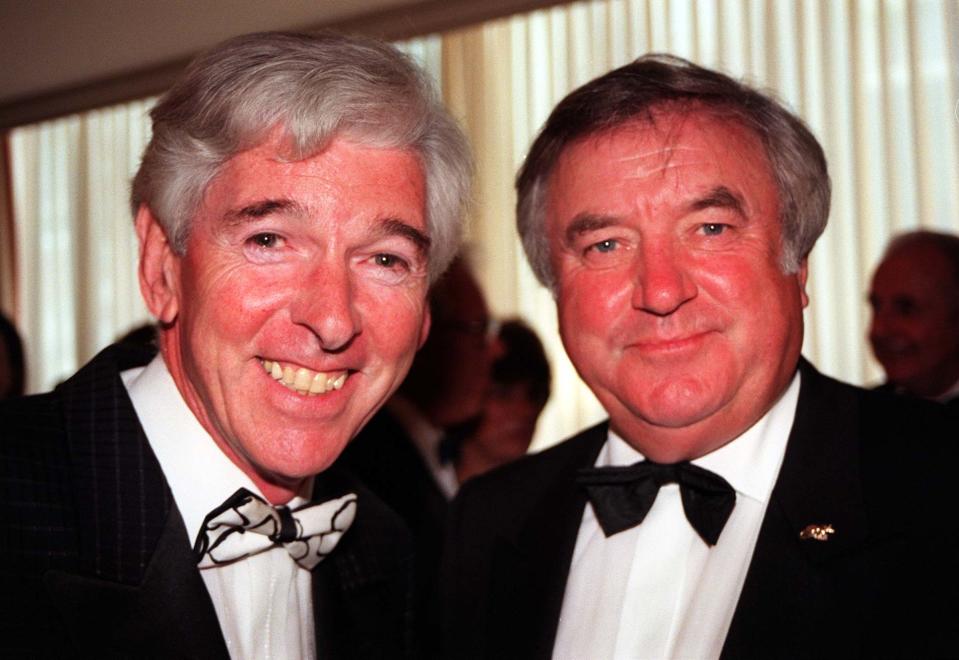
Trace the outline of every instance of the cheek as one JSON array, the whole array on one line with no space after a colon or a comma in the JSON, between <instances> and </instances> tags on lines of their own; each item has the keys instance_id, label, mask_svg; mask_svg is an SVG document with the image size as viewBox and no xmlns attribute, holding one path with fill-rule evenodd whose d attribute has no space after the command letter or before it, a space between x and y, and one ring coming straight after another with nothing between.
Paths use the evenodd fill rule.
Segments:
<instances>
[{"instance_id":1,"label":"cheek","mask_svg":"<svg viewBox=\"0 0 959 660\"><path fill-rule=\"evenodd\" d=\"M695 266L694 277L699 288L708 293L711 298L729 305L743 306L755 301L756 296L760 294L762 275L752 264L746 263L739 259L720 258L700 260Z\"/></svg>"},{"instance_id":2,"label":"cheek","mask_svg":"<svg viewBox=\"0 0 959 660\"><path fill-rule=\"evenodd\" d=\"M358 295L356 304L363 319L364 331L369 333L378 349L385 355L402 355L409 352L411 363L413 354L418 347L425 314L425 287L416 286L408 288L367 288Z\"/></svg>"},{"instance_id":3,"label":"cheek","mask_svg":"<svg viewBox=\"0 0 959 660\"><path fill-rule=\"evenodd\" d=\"M950 352L959 346L959 335L956 331L955 321L943 316L939 316L935 318L927 319L915 325L915 329L912 335L920 346L925 346L935 349L939 357L945 352Z\"/></svg>"},{"instance_id":4,"label":"cheek","mask_svg":"<svg viewBox=\"0 0 959 660\"><path fill-rule=\"evenodd\" d=\"M290 286L282 281L268 280L238 269L211 273L199 283L191 294L187 291L186 308L195 307L202 311L194 315L197 327L193 330L203 332L212 332L220 336L234 336L246 334L250 329L262 325L267 317L286 305L289 296Z\"/></svg>"},{"instance_id":5,"label":"cheek","mask_svg":"<svg viewBox=\"0 0 959 660\"><path fill-rule=\"evenodd\" d=\"M630 315L633 284L627 274L621 271L591 271L584 270L566 279L558 294L560 322L571 331L584 331L591 334L606 334L612 325Z\"/></svg>"}]
</instances>

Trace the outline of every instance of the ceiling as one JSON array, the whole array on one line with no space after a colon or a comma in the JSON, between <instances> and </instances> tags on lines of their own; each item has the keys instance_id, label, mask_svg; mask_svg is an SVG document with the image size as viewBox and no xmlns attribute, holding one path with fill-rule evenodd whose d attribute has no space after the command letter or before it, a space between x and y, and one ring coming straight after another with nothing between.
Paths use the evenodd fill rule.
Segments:
<instances>
[{"instance_id":1,"label":"ceiling","mask_svg":"<svg viewBox=\"0 0 959 660\"><path fill-rule=\"evenodd\" d=\"M277 2L258 0L0 0L0 104L5 104L184 59L201 49L233 35L253 31L283 29L307 29L351 20L366 14L414 7L418 0L284 0ZM396 12L396 20L403 20L402 12Z\"/></svg>"}]
</instances>

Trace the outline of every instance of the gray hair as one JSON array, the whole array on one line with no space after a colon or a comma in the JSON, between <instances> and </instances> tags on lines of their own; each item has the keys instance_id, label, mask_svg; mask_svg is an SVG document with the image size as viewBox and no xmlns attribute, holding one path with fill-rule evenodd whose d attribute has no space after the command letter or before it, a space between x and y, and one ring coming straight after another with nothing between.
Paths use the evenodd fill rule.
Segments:
<instances>
[{"instance_id":1,"label":"gray hair","mask_svg":"<svg viewBox=\"0 0 959 660\"><path fill-rule=\"evenodd\" d=\"M767 155L778 190L783 238L782 265L785 272L795 272L827 225L830 201L830 181L822 148L804 123L771 96L721 73L704 68L678 57L660 54L649 54L604 75L571 92L555 108L535 140L517 177L517 225L527 257L538 280L555 292L556 280L551 266L545 228L545 202L549 177L563 150L573 142L635 121L654 122L654 110L674 108L684 111L704 110L739 123L759 137Z\"/></svg>"},{"instance_id":2,"label":"gray hair","mask_svg":"<svg viewBox=\"0 0 959 660\"><path fill-rule=\"evenodd\" d=\"M430 276L433 281L457 253L470 192L472 164L466 137L442 105L429 78L411 59L389 44L363 38L328 34L256 33L231 39L198 56L152 111L153 133L133 182L131 200L134 213L145 203L160 221L176 253L183 254L191 224L207 188L227 161L240 152L259 145L279 126L286 134L290 160L304 159L321 152L338 135L371 147L407 149L419 155L426 182L426 219L430 240Z\"/></svg>"}]
</instances>

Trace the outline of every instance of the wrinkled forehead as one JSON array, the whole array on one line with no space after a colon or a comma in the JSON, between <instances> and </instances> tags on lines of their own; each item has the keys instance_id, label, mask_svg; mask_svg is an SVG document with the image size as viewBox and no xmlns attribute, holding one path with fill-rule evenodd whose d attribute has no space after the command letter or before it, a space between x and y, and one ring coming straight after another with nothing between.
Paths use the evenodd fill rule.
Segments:
<instances>
[{"instance_id":1,"label":"wrinkled forehead","mask_svg":"<svg viewBox=\"0 0 959 660\"><path fill-rule=\"evenodd\" d=\"M550 175L545 201L549 207L559 198L570 198L612 185L637 186L634 190L659 191L668 194L693 194L688 188L706 187L726 190L743 199L752 199L765 208L778 208L778 188L775 175L760 137L735 117L713 111L664 108L660 111L582 137L570 143L560 155Z\"/></svg>"},{"instance_id":2,"label":"wrinkled forehead","mask_svg":"<svg viewBox=\"0 0 959 660\"><path fill-rule=\"evenodd\" d=\"M749 146L753 157L761 160L764 166L768 166L765 149L758 134L745 123L738 113L724 108L711 108L700 105L670 104L657 107L647 112L585 135L571 142L559 157L587 142L615 141L624 138L647 145L645 149L637 150L621 157L635 165L637 175L641 176L670 167L700 163L716 153Z\"/></svg>"}]
</instances>

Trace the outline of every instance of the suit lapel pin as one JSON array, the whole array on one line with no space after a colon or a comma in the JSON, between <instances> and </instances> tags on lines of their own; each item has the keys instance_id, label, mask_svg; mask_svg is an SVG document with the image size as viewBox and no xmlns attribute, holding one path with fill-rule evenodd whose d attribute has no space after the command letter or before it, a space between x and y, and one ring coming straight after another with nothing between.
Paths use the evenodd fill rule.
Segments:
<instances>
[{"instance_id":1,"label":"suit lapel pin","mask_svg":"<svg viewBox=\"0 0 959 660\"><path fill-rule=\"evenodd\" d=\"M800 531L799 536L801 540L806 540L811 539L824 542L828 540L830 535L835 533L835 531L831 524L810 524Z\"/></svg>"}]
</instances>

